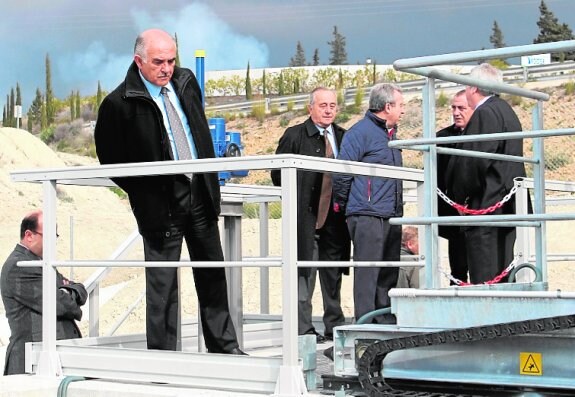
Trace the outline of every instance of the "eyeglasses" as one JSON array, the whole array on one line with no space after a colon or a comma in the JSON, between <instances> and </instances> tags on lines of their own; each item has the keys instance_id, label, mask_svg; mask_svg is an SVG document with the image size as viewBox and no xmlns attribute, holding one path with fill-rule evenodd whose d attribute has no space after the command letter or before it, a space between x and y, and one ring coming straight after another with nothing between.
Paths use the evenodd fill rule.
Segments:
<instances>
[{"instance_id":1,"label":"eyeglasses","mask_svg":"<svg viewBox=\"0 0 575 397\"><path fill-rule=\"evenodd\" d=\"M43 238L43 234L42 232L34 231L30 230L31 233L42 236ZM57 233L56 232L56 237L59 238L59 234Z\"/></svg>"}]
</instances>

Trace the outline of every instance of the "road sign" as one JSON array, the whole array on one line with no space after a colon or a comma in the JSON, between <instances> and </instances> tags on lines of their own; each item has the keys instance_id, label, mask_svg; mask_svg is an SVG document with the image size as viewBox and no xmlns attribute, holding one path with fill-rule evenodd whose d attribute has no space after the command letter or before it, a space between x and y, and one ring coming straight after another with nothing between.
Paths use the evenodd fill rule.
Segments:
<instances>
[{"instance_id":1,"label":"road sign","mask_svg":"<svg viewBox=\"0 0 575 397\"><path fill-rule=\"evenodd\" d=\"M550 64L551 62L551 57L549 53L545 54L542 54L526 56L522 56L521 59L521 66L525 67L532 66L536 66Z\"/></svg>"}]
</instances>

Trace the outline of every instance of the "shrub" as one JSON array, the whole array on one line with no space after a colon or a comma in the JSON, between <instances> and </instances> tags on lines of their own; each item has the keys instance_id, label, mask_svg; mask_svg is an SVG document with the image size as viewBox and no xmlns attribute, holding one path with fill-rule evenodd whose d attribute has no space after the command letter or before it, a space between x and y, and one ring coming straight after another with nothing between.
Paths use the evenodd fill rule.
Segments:
<instances>
[{"instance_id":1,"label":"shrub","mask_svg":"<svg viewBox=\"0 0 575 397\"><path fill-rule=\"evenodd\" d=\"M345 123L351 119L351 115L345 111L343 112L338 113L335 119L335 123L340 124L341 124Z\"/></svg>"},{"instance_id":2,"label":"shrub","mask_svg":"<svg viewBox=\"0 0 575 397\"><path fill-rule=\"evenodd\" d=\"M449 103L449 99L447 95L442 91L441 91L438 96L436 100L436 107L441 108L446 107Z\"/></svg>"},{"instance_id":3,"label":"shrub","mask_svg":"<svg viewBox=\"0 0 575 397\"><path fill-rule=\"evenodd\" d=\"M289 100L287 103L287 111L293 111L295 104L296 103L292 100Z\"/></svg>"},{"instance_id":4,"label":"shrub","mask_svg":"<svg viewBox=\"0 0 575 397\"><path fill-rule=\"evenodd\" d=\"M571 95L575 94L575 81L571 80L564 84L565 90L565 94L567 95Z\"/></svg>"},{"instance_id":5,"label":"shrub","mask_svg":"<svg viewBox=\"0 0 575 397\"><path fill-rule=\"evenodd\" d=\"M262 124L265 119L266 115L265 110L265 104L262 102L257 102L259 103L254 103L252 107L252 111L251 115L255 118Z\"/></svg>"},{"instance_id":6,"label":"shrub","mask_svg":"<svg viewBox=\"0 0 575 397\"><path fill-rule=\"evenodd\" d=\"M289 125L289 121L290 121L287 117L283 116L282 116L279 121L279 125L283 128L287 127Z\"/></svg>"}]
</instances>

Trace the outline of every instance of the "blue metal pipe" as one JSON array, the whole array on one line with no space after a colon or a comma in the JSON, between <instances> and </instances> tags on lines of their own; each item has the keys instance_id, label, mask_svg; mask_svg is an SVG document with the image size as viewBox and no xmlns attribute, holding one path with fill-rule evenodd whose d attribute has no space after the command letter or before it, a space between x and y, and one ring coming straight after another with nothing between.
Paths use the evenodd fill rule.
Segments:
<instances>
[{"instance_id":1,"label":"blue metal pipe","mask_svg":"<svg viewBox=\"0 0 575 397\"><path fill-rule=\"evenodd\" d=\"M205 50L195 50L196 64L196 78L200 87L202 94L202 106L205 107L205 54Z\"/></svg>"}]
</instances>

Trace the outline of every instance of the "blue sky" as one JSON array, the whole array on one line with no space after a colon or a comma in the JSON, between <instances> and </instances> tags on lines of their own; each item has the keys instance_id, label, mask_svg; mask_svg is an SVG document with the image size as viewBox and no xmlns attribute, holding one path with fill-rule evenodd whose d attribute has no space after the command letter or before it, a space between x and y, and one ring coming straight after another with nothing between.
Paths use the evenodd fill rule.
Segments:
<instances>
[{"instance_id":1,"label":"blue sky","mask_svg":"<svg viewBox=\"0 0 575 397\"><path fill-rule=\"evenodd\" d=\"M329 47L334 24L346 38L349 64L362 63L370 57L380 64L389 64L401 58L490 48L489 38L494 20L498 22L508 46L531 44L538 33L539 0L212 0L208 1L170 0L107 0L89 1L67 0L3 0L0 49L3 58L0 76L0 102L3 106L11 88L20 83L26 111L38 86L43 92L45 85L44 59L48 52L51 58L53 91L57 97L64 98L73 90L79 90L82 95L94 94L99 80L106 90L111 90L122 80L132 57L133 43L139 31L152 27L159 27L178 35L182 65L194 68L194 50L201 48L207 51L206 70L242 69L249 60L252 67L285 67L295 52L297 40L301 41L309 61L315 48L319 49L320 63L328 63ZM559 20L575 31L575 0L547 0L546 4Z\"/></svg>"}]
</instances>

